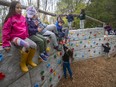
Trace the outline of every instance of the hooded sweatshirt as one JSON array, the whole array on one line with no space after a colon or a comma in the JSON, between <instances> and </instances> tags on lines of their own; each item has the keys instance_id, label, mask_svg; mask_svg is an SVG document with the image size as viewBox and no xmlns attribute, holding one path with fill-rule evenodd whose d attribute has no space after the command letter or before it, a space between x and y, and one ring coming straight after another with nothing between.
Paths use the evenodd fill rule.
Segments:
<instances>
[{"instance_id":1,"label":"hooded sweatshirt","mask_svg":"<svg viewBox=\"0 0 116 87\"><path fill-rule=\"evenodd\" d=\"M4 23L2 31L2 41L3 45L1 46L6 47L10 47L10 41L11 41L16 37L18 37L22 39L26 39L28 37L28 33L26 21L26 18L19 14L17 14L13 15L13 16L8 18L8 20Z\"/></svg>"}]
</instances>

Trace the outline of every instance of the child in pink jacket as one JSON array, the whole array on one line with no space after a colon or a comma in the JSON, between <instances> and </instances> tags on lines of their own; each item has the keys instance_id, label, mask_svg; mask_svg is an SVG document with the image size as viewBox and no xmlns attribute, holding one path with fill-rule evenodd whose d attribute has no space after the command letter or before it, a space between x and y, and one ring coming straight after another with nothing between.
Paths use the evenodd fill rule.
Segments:
<instances>
[{"instance_id":1,"label":"child in pink jacket","mask_svg":"<svg viewBox=\"0 0 116 87\"><path fill-rule=\"evenodd\" d=\"M37 46L35 42L34 42L28 38L28 33L27 29L26 18L21 15L22 8L20 2L16 1L12 1L9 9L9 12L5 19L2 31L2 41L3 45L2 45L6 52L9 52L11 47L11 42L16 45L19 46L23 47L22 48L21 53L22 54L21 59L20 66L22 71L24 72L28 72L28 69L27 64L31 65L33 67L38 66L32 61L33 55L34 57L35 51Z\"/></svg>"}]
</instances>

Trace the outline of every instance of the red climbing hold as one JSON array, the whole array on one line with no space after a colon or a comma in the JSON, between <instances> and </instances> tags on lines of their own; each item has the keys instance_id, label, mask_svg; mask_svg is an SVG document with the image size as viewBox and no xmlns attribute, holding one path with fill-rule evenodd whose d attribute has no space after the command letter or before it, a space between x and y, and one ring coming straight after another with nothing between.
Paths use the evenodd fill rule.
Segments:
<instances>
[{"instance_id":1,"label":"red climbing hold","mask_svg":"<svg viewBox=\"0 0 116 87\"><path fill-rule=\"evenodd\" d=\"M1 71L0 74L0 80L3 80L5 77L5 73L4 75Z\"/></svg>"}]
</instances>

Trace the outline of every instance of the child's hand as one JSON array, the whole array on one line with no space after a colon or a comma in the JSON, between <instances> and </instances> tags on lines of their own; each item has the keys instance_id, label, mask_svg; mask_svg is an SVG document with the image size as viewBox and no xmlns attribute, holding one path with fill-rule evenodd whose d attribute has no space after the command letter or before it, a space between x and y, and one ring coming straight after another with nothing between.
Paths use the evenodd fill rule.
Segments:
<instances>
[{"instance_id":1,"label":"child's hand","mask_svg":"<svg viewBox=\"0 0 116 87\"><path fill-rule=\"evenodd\" d=\"M11 47L6 47L4 48L7 53L10 51Z\"/></svg>"},{"instance_id":2,"label":"child's hand","mask_svg":"<svg viewBox=\"0 0 116 87\"><path fill-rule=\"evenodd\" d=\"M43 30L40 28L38 28L38 32L41 32Z\"/></svg>"},{"instance_id":3,"label":"child's hand","mask_svg":"<svg viewBox=\"0 0 116 87\"><path fill-rule=\"evenodd\" d=\"M38 21L37 22L36 20L35 25L38 26Z\"/></svg>"}]
</instances>

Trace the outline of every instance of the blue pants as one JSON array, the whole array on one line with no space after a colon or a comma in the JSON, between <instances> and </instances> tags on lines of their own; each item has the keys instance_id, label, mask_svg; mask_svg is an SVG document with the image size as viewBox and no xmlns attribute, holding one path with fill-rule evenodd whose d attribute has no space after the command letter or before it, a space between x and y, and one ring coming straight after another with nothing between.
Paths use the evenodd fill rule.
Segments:
<instances>
[{"instance_id":1,"label":"blue pants","mask_svg":"<svg viewBox=\"0 0 116 87\"><path fill-rule=\"evenodd\" d=\"M72 71L70 65L70 63L68 62L63 62L63 66L64 76L66 79L67 75L66 77L66 73L67 69L66 71L67 68L70 75L71 78L72 76Z\"/></svg>"}]
</instances>

